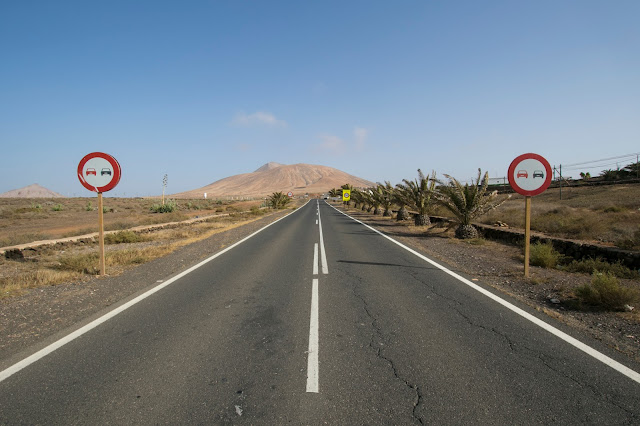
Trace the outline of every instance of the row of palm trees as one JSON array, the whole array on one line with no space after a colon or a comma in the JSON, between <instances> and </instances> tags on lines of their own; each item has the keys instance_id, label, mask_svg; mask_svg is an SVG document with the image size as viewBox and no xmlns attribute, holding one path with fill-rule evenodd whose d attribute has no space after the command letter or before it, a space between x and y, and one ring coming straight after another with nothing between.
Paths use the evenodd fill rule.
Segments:
<instances>
[{"instance_id":1,"label":"row of palm trees","mask_svg":"<svg viewBox=\"0 0 640 426\"><path fill-rule=\"evenodd\" d=\"M330 190L329 195L333 197L340 197L343 190L351 190L350 201L344 203L349 207L353 201L357 208L385 216L392 216L392 207L397 205L397 221L409 219L409 210L413 211L415 226L427 226L431 224L430 216L436 206L441 205L450 212L458 223L455 236L462 239L477 238L478 233L471 223L475 219L500 205L511 196L499 199L496 191L488 191L489 178L486 172L483 177L479 168L477 179L463 185L456 179L448 175L443 175L448 179L446 183L437 179L434 171L427 177L418 168L418 178L411 180L403 179L402 183L392 186L390 182L378 183L376 187L361 189L355 188L349 184Z\"/></svg>"}]
</instances>

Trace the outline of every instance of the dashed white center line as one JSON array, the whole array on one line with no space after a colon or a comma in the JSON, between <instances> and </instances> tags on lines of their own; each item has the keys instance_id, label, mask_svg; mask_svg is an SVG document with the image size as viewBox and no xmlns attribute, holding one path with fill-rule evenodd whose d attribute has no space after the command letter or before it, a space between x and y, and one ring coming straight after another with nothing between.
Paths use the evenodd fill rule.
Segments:
<instances>
[{"instance_id":1,"label":"dashed white center line","mask_svg":"<svg viewBox=\"0 0 640 426\"><path fill-rule=\"evenodd\" d=\"M319 332L318 297L318 279L314 278L312 282L312 298L310 320L309 347L308 350L308 362L307 381L306 392L315 393L319 393L319 367L318 363L319 343Z\"/></svg>"},{"instance_id":2,"label":"dashed white center line","mask_svg":"<svg viewBox=\"0 0 640 426\"><path fill-rule=\"evenodd\" d=\"M313 275L318 275L318 243L315 243L314 246L313 268Z\"/></svg>"}]
</instances>

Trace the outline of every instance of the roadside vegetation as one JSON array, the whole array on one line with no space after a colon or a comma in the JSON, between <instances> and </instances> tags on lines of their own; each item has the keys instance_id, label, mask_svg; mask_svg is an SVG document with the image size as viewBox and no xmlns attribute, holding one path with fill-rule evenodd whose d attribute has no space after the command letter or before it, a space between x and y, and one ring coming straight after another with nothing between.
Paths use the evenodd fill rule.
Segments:
<instances>
[{"instance_id":1,"label":"roadside vegetation","mask_svg":"<svg viewBox=\"0 0 640 426\"><path fill-rule=\"evenodd\" d=\"M444 175L448 182L438 179L435 171L426 176L418 169L418 177L414 179L404 179L394 186L388 182L369 188L355 188L348 184L329 190L329 197L341 197L343 189L351 189L351 200L344 203L346 208L352 207L376 214L389 215L396 212L397 221L404 221L413 216L415 226L430 227L432 216L443 216L454 220L458 225L456 237L461 239L478 237L474 223L502 226L519 229L524 229L524 197L518 194L500 195L497 189L505 189L503 185L489 186L487 172L483 176L480 171L476 179L466 183L458 181L455 177ZM595 179L584 173L583 182L598 180L607 181L613 176L620 184L612 186L588 186L564 188L561 193L559 188L552 188L535 197L532 204L531 230L560 238L589 241L629 250L640 250L640 184L624 182L636 177L640 168L640 163L633 163L617 171L605 170Z\"/></svg>"},{"instance_id":2,"label":"roadside vegetation","mask_svg":"<svg viewBox=\"0 0 640 426\"><path fill-rule=\"evenodd\" d=\"M99 259L97 238L93 238L90 242L65 243L61 246L46 246L33 250L17 251L21 255L15 259L9 259L11 252L0 258L0 299L19 295L27 289L77 281L82 282L99 273ZM247 212L233 211L227 216L216 217L200 222L173 226L166 228L136 232L129 230L123 230L105 235L105 258L108 275L117 274L132 266L138 265L168 254L183 246L205 239L215 234L252 222L266 213L255 204Z\"/></svg>"},{"instance_id":3,"label":"roadside vegetation","mask_svg":"<svg viewBox=\"0 0 640 426\"><path fill-rule=\"evenodd\" d=\"M418 178L404 180L394 186L388 181L369 188L355 188L349 184L330 190L328 196L340 198L344 189L351 190L351 200L342 203L346 209L352 208L391 218L395 212L397 221L402 223L413 217L412 226L426 233L443 226L455 229L454 237L471 245L484 245L473 223L478 223L524 229L524 197L518 195L500 194L489 186L488 174L478 170L477 179L464 183L449 175L444 175L445 180L439 180L434 170L428 176L418 169ZM593 242L629 250L640 250L640 184L622 184L613 186L592 186L564 188L560 198L559 188L551 189L533 199L532 231L555 237ZM570 295L576 303L572 306L581 309L623 310L626 306L638 302L638 290L619 283L618 280L631 280L637 283L640 279L640 271L633 270L620 263L610 263L600 258L576 260L558 253L551 244L536 243L531 246L530 265L561 270L568 273L588 275L591 281L583 286L572 290ZM631 164L617 174L615 179L631 178L637 171L639 164ZM448 218L450 225L432 225L432 217ZM598 179L607 180L613 175L611 171L604 171ZM594 179L585 173L583 179Z\"/></svg>"},{"instance_id":4,"label":"roadside vegetation","mask_svg":"<svg viewBox=\"0 0 640 426\"><path fill-rule=\"evenodd\" d=\"M32 199L6 198L0 200L0 248L37 241L68 237L97 232L97 202L96 198ZM201 199L197 200L168 200L163 207L158 199L134 198L114 198L104 197L104 211L105 230L125 230L138 226L181 221L192 218L224 213L232 213L248 210L255 205L257 209L265 204L263 199L242 201L232 200Z\"/></svg>"},{"instance_id":5,"label":"roadside vegetation","mask_svg":"<svg viewBox=\"0 0 640 426\"><path fill-rule=\"evenodd\" d=\"M292 199L282 192L275 192L267 198L267 203L268 207L278 210L279 209L284 209L291 203Z\"/></svg>"}]
</instances>

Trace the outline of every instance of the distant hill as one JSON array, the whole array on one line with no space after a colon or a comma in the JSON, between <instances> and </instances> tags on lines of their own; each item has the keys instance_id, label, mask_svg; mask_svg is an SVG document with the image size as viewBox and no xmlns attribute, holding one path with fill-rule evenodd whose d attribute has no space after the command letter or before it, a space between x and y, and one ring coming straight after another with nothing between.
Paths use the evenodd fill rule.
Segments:
<instances>
[{"instance_id":1,"label":"distant hill","mask_svg":"<svg viewBox=\"0 0 640 426\"><path fill-rule=\"evenodd\" d=\"M304 164L284 165L277 163L267 163L252 173L247 173L233 176L222 179L203 187L193 190L171 195L176 198L202 198L206 192L208 197L237 196L262 197L279 191L286 192L291 191L297 195L308 193L323 193L347 183L357 187L366 187L375 186L373 182L354 176L333 168L325 166Z\"/></svg>"},{"instance_id":2,"label":"distant hill","mask_svg":"<svg viewBox=\"0 0 640 426\"><path fill-rule=\"evenodd\" d=\"M62 195L43 187L38 184L33 184L28 186L18 189L13 190L0 194L0 198L66 198Z\"/></svg>"}]
</instances>

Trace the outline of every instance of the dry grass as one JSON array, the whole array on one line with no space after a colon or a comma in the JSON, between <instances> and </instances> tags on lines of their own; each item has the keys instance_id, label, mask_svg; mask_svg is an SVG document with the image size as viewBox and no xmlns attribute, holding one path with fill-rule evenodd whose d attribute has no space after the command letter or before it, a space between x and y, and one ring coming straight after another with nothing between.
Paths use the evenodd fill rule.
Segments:
<instances>
[{"instance_id":1,"label":"dry grass","mask_svg":"<svg viewBox=\"0 0 640 426\"><path fill-rule=\"evenodd\" d=\"M11 246L41 240L67 237L97 232L98 226L97 198L38 199L0 198L0 247ZM124 198L114 198L104 197L105 216L105 230L124 230L136 226L181 221L197 216L203 216L226 211L244 211L260 205L262 201L247 201L177 200L177 208L174 212L162 214L150 212L151 205L158 203L158 199Z\"/></svg>"},{"instance_id":2,"label":"dry grass","mask_svg":"<svg viewBox=\"0 0 640 426\"><path fill-rule=\"evenodd\" d=\"M621 185L617 186L572 188L562 190L562 200L558 189L551 189L532 199L532 230L553 236L571 239L593 241L635 250L640 249L640 185ZM499 208L480 218L481 223L493 224L499 221L506 223L513 228L524 228L524 197L516 194Z\"/></svg>"},{"instance_id":3,"label":"dry grass","mask_svg":"<svg viewBox=\"0 0 640 426\"><path fill-rule=\"evenodd\" d=\"M79 278L80 274L69 271L57 271L49 269L39 269L27 272L9 277L0 278L0 299L20 295L27 289L55 285L73 281Z\"/></svg>"},{"instance_id":4,"label":"dry grass","mask_svg":"<svg viewBox=\"0 0 640 426\"><path fill-rule=\"evenodd\" d=\"M152 232L138 233L130 231L122 231L105 236L106 248L105 259L107 271L111 275L120 273L129 268L169 254L179 248L207 238L215 234L235 228L257 220L263 213L251 213L242 214L237 213L230 217L215 218L202 222L157 230ZM96 243L90 246L75 244L61 252L48 249L39 251L37 255L24 262L17 262L0 258L0 299L21 294L28 289L60 284L82 279L99 274L99 256Z\"/></svg>"}]
</instances>

